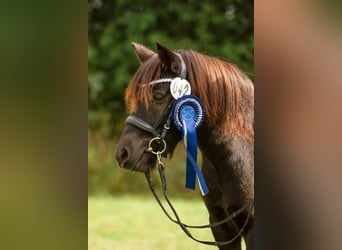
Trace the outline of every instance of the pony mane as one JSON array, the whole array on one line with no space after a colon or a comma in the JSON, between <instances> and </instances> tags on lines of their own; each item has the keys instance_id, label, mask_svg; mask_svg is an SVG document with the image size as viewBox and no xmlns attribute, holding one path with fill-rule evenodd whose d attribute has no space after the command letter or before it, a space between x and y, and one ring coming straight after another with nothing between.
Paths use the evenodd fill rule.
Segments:
<instances>
[{"instance_id":1,"label":"pony mane","mask_svg":"<svg viewBox=\"0 0 342 250\"><path fill-rule=\"evenodd\" d=\"M206 113L205 120L208 126L217 128L222 134L237 134L253 140L254 134L254 87L251 81L236 65L190 50L181 50L176 52L181 53L187 68L187 80L191 83L192 94L200 98L203 104ZM133 77L127 89L125 98L127 108L130 113L134 112L138 105L144 105L147 109L152 99L152 86L148 85L153 80L159 79L162 71L161 63L157 54L156 54L142 64Z\"/></svg>"}]
</instances>

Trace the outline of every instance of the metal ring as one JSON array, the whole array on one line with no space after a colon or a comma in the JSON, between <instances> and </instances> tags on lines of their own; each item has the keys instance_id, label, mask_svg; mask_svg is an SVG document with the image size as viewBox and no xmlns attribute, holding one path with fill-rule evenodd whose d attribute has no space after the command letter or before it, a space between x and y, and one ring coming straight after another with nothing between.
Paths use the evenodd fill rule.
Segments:
<instances>
[{"instance_id":1,"label":"metal ring","mask_svg":"<svg viewBox=\"0 0 342 250\"><path fill-rule=\"evenodd\" d=\"M146 153L147 152L157 155L159 154L159 155L165 152L167 146L165 140L160 138L161 137L155 137L151 139L148 144L148 148L146 149ZM159 144L157 145L162 145L162 150L160 151L154 151L153 146L152 148L152 143L156 141Z\"/></svg>"}]
</instances>

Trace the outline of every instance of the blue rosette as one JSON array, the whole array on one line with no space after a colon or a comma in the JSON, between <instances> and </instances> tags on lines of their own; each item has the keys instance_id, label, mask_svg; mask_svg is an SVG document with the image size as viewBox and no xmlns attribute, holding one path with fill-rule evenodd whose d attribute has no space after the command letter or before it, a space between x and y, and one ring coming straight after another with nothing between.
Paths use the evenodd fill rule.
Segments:
<instances>
[{"instance_id":1,"label":"blue rosette","mask_svg":"<svg viewBox=\"0 0 342 250\"><path fill-rule=\"evenodd\" d=\"M205 114L204 110L203 105L199 98L193 95L184 95L175 101L173 108L172 119L174 124L178 130L182 132L182 136L183 140L187 153L186 176L186 182L185 187L191 189L195 189L196 183L196 176L197 176L202 195L206 195L209 191L206 184L203 176L200 169L197 164L197 136L196 129L200 127L204 120Z\"/></svg>"}]
</instances>

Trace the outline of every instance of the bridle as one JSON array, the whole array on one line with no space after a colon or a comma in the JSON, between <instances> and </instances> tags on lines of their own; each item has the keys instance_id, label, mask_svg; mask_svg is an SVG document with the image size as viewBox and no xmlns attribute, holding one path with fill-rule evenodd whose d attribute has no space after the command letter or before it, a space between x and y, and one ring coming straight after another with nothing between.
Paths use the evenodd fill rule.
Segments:
<instances>
[{"instance_id":1,"label":"bridle","mask_svg":"<svg viewBox=\"0 0 342 250\"><path fill-rule=\"evenodd\" d=\"M126 124L134 126L155 136L149 143L150 146L144 152L152 153L153 151L151 147L152 145L151 141L156 142L159 144L161 143L165 145L165 152L166 148L166 143L164 139L171 126L172 107L174 102L174 98L164 111L163 114L157 122L152 126L148 123L141 119L133 115L128 116L126 120ZM181 68L179 76L182 78L186 78L187 72L187 68L184 61L183 57L179 53L175 53L179 59L181 63ZM149 83L149 85L152 85L160 83L168 83L172 81L172 78L163 78L161 79L155 80ZM157 130L160 126L166 119L166 121L164 124L162 132L160 134Z\"/></svg>"},{"instance_id":2,"label":"bridle","mask_svg":"<svg viewBox=\"0 0 342 250\"><path fill-rule=\"evenodd\" d=\"M137 128L153 135L154 136L149 142L144 153L150 153L156 156L157 160L158 170L162 185L162 192L165 199L175 218L175 219L168 213L157 194L150 174L150 168L148 168L145 174L150 189L157 202L170 221L179 225L186 235L195 241L204 244L216 246L221 246L230 244L242 235L248 223L254 204L254 199L249 202L222 220L217 222L204 225L188 225L183 223L174 207L168 197L166 192L167 188L167 184L164 165L162 161L162 156L165 155L167 148L167 144L165 140L166 135L170 129L172 117L172 108L175 100L172 100L163 113L163 114L153 126L141 119L133 115L128 116L126 120L126 124ZM243 225L234 237L227 241L206 241L195 238L188 229L189 228L197 229L212 228L230 222L240 214L247 209L249 207L246 219ZM186 69L184 73L185 66L183 60L179 54L179 56L182 62L182 70L181 74L185 79ZM165 78L167 79L161 79L154 81L156 83L172 81L172 79ZM186 154L190 161L195 162L191 155ZM158 128L162 128L161 132L158 132Z\"/></svg>"},{"instance_id":3,"label":"bridle","mask_svg":"<svg viewBox=\"0 0 342 250\"><path fill-rule=\"evenodd\" d=\"M160 118L153 126L141 119L133 115L128 116L126 120L126 125L131 125L153 135L154 136L149 142L144 153L151 153L157 157L158 170L162 185L162 190L164 198L165 199L175 218L175 219L168 213L157 194L150 174L150 169L148 168L145 174L150 189L157 202L167 217L173 222L179 225L186 235L197 242L209 245L218 246L227 245L235 241L240 236L241 236L247 225L254 203L254 199L249 202L219 222L196 226L184 224L180 218L174 207L168 197L166 192L167 188L167 184L164 165L162 161L162 157L166 152L167 148L167 144L165 140L165 137L171 126L171 118L172 112L171 112L174 101L173 99L165 110ZM202 229L216 227L231 221L244 211L249 208L246 220L236 235L231 240L219 242L217 241L205 241L197 239L192 235L188 228ZM187 153L187 158L188 156L191 162L195 160ZM162 127L161 132L158 132L158 128Z\"/></svg>"}]
</instances>

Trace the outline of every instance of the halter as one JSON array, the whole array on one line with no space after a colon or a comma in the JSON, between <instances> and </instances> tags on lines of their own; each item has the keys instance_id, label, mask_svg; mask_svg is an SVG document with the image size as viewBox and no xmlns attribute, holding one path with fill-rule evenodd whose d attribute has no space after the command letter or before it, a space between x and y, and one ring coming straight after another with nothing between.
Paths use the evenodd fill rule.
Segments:
<instances>
[{"instance_id":1,"label":"halter","mask_svg":"<svg viewBox=\"0 0 342 250\"><path fill-rule=\"evenodd\" d=\"M166 192L167 188L167 184L164 165L162 161L162 156L166 154L167 144L164 139L171 126L172 108L174 101L173 99L165 110L160 118L153 126L141 119L133 115L128 116L126 120L126 124L131 125L155 136L150 140L144 153L150 153L156 156L159 174L161 180L163 196L172 212L175 218L175 219L168 213L155 191L153 182L150 173L150 169L148 168L145 175L151 191L157 202L170 221L179 225L186 235L195 241L204 244L216 246L221 246L230 244L240 237L245 229L249 220L254 203L254 199L249 202L222 220L217 222L204 225L188 225L183 223L168 197ZM235 236L231 239L227 241L205 241L195 238L187 228L200 229L216 227L231 221L244 211L247 209L249 207L247 217L243 225ZM180 54L176 54L181 60L182 69L180 76L185 79L186 73L186 69L184 61ZM161 83L167 83L172 81L172 78L163 78L150 82L150 85ZM157 130L162 124L165 120L161 133ZM190 161L195 162L191 155L186 154Z\"/></svg>"}]
</instances>

